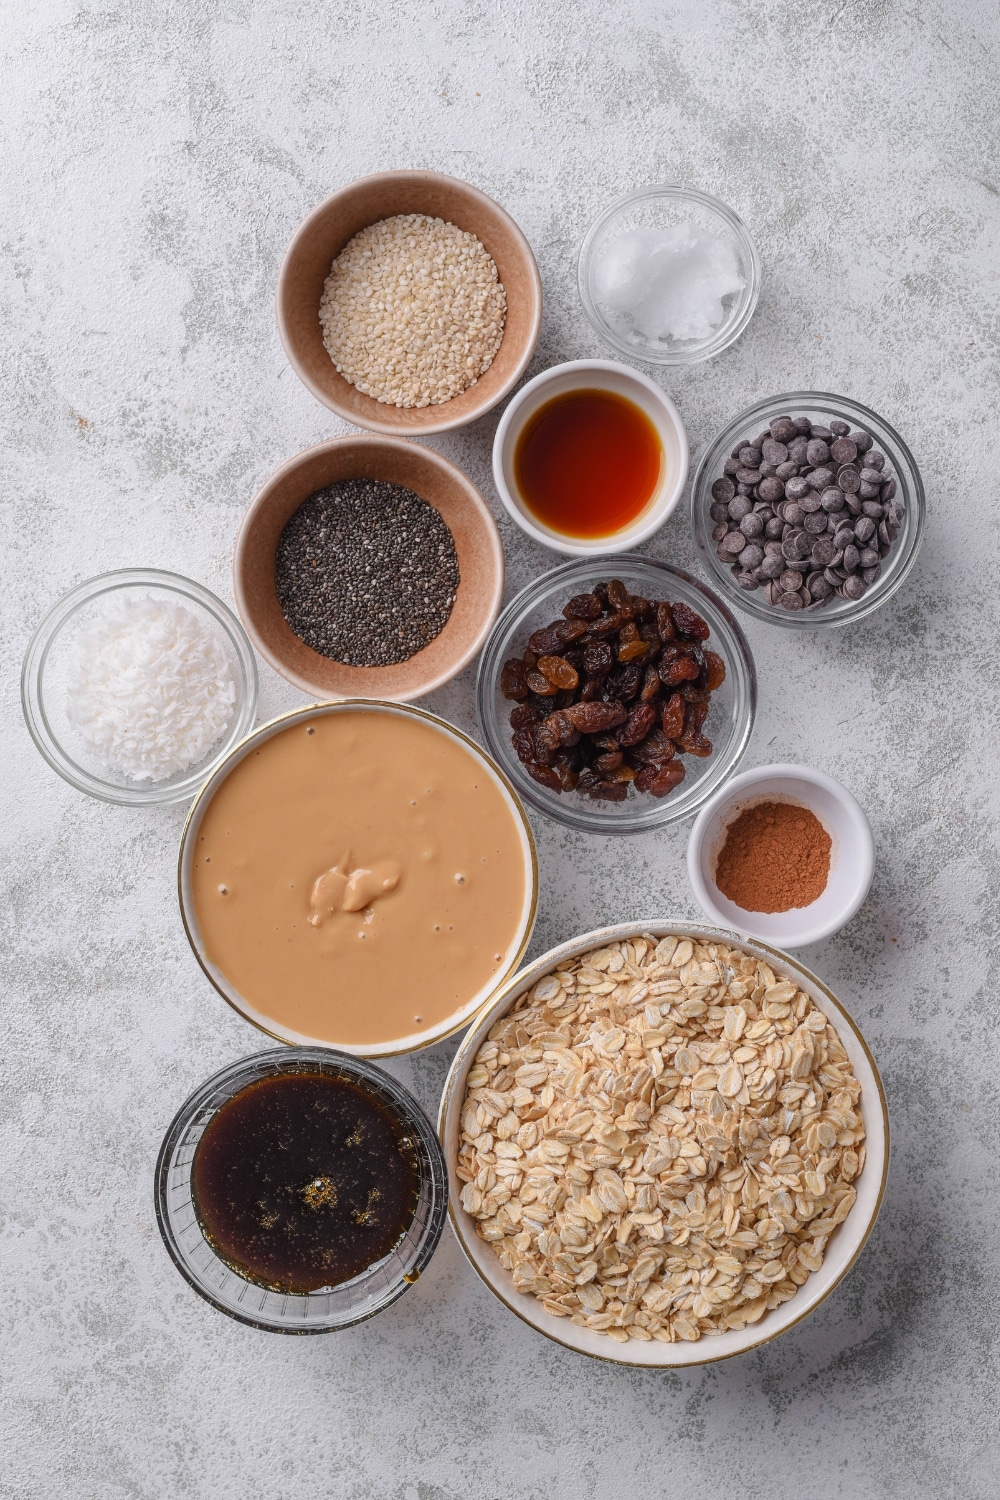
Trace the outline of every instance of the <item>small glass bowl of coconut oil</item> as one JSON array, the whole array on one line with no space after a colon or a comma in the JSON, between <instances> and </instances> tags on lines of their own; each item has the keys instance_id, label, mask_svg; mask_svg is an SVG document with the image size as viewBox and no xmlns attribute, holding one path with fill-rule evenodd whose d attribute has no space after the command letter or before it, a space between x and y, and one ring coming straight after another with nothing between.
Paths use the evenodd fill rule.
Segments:
<instances>
[{"instance_id":1,"label":"small glass bowl of coconut oil","mask_svg":"<svg viewBox=\"0 0 1000 1500\"><path fill-rule=\"evenodd\" d=\"M581 249L578 273L580 297L586 316L598 335L616 350L639 361L664 366L692 364L707 360L732 344L742 334L755 310L761 283L760 258L749 230L731 208L707 193L677 186L657 185L635 190L608 207L591 226Z\"/></svg>"}]
</instances>

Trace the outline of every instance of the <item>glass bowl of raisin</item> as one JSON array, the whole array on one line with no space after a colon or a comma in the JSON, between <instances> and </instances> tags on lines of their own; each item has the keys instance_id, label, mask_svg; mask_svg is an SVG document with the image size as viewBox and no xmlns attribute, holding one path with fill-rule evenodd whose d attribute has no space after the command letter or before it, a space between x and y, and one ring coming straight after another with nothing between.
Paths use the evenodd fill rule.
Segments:
<instances>
[{"instance_id":1,"label":"glass bowl of raisin","mask_svg":"<svg viewBox=\"0 0 1000 1500\"><path fill-rule=\"evenodd\" d=\"M756 709L756 673L748 644L734 616L715 593L683 570L646 557L620 556L576 560L553 569L524 588L502 612L482 653L477 682L477 704L483 738L525 802L575 830L600 834L632 834L694 815L736 768L748 745Z\"/></svg>"}]
</instances>

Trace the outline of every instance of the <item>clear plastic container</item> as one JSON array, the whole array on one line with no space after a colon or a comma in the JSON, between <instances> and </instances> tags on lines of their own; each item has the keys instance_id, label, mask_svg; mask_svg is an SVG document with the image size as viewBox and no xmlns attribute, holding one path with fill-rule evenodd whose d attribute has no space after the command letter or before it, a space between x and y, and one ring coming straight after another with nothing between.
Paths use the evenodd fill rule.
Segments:
<instances>
[{"instance_id":1,"label":"clear plastic container","mask_svg":"<svg viewBox=\"0 0 1000 1500\"><path fill-rule=\"evenodd\" d=\"M749 744L756 708L757 684L753 660L743 633L727 606L709 589L686 572L664 563L631 554L578 560L553 569L526 587L502 612L482 653L477 680L477 709L485 743L524 801L552 818L582 832L598 834L635 834L694 815L735 769ZM633 593L649 598L683 601L702 616L712 632L706 645L724 659L727 679L713 694L704 732L713 742L713 755L704 759L685 756L686 779L662 800L632 790L626 800L615 804L595 801L578 792L555 794L533 780L517 757L511 742L510 712L515 705L501 695L500 678L505 660L522 652L531 633L561 617L562 606L573 596L616 577Z\"/></svg>"},{"instance_id":2,"label":"clear plastic container","mask_svg":"<svg viewBox=\"0 0 1000 1500\"><path fill-rule=\"evenodd\" d=\"M744 331L755 310L761 286L761 267L756 245L745 224L731 208L709 194L680 186L654 185L631 192L607 208L592 225L581 247L578 270L579 293L586 317L601 338L618 351L638 361L664 366L681 366L706 361L734 343ZM611 243L626 231L639 228L667 229L686 221L732 246L743 282L742 289L723 298L724 319L706 338L683 340L649 340L632 328L627 317L601 303L597 289L598 268Z\"/></svg>"},{"instance_id":3,"label":"clear plastic container","mask_svg":"<svg viewBox=\"0 0 1000 1500\"><path fill-rule=\"evenodd\" d=\"M150 569L127 569L102 575L82 583L61 597L40 622L27 648L22 669L22 704L26 724L39 751L50 765L73 787L102 801L129 806L166 804L189 800L214 768L253 726L257 706L258 680L255 656L245 631L233 613L215 596L196 582L169 572ZM227 729L200 762L182 772L159 781L135 781L108 768L73 726L66 710L77 633L99 617L115 595L134 598L172 599L211 623L225 651L237 693Z\"/></svg>"},{"instance_id":4,"label":"clear plastic container","mask_svg":"<svg viewBox=\"0 0 1000 1500\"><path fill-rule=\"evenodd\" d=\"M790 392L758 402L736 417L712 441L700 459L691 492L691 524L696 546L713 584L738 608L765 622L793 630L815 630L842 626L870 616L897 592L913 568L923 534L926 504L923 485L913 457L898 433L872 410L848 398L824 392ZM833 596L807 609L792 611L765 602L762 589L748 590L738 586L730 567L719 559L712 536L711 489L737 442L758 437L776 416L803 416L823 425L837 419L868 432L886 458L886 471L892 470L903 511L899 532L877 580L857 602Z\"/></svg>"},{"instance_id":5,"label":"clear plastic container","mask_svg":"<svg viewBox=\"0 0 1000 1500\"><path fill-rule=\"evenodd\" d=\"M191 1286L214 1307L241 1322L266 1331L296 1334L326 1333L364 1321L395 1302L417 1280L435 1251L447 1216L447 1175L441 1147L434 1129L411 1094L387 1073L361 1060L325 1048L276 1048L237 1062L215 1074L190 1096L171 1123L160 1150L155 1173L155 1208L161 1235L174 1264ZM337 1286L304 1294L274 1292L242 1277L219 1257L201 1230L191 1193L192 1165L199 1140L216 1112L245 1087L263 1078L280 1074L317 1072L345 1079L366 1089L400 1120L413 1146L419 1169L418 1201L411 1226L389 1254L356 1277Z\"/></svg>"}]
</instances>

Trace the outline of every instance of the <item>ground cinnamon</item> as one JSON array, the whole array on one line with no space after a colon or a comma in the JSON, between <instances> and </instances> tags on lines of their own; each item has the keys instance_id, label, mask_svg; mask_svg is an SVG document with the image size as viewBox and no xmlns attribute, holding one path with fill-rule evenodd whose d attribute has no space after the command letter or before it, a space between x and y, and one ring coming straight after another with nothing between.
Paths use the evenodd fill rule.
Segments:
<instances>
[{"instance_id":1,"label":"ground cinnamon","mask_svg":"<svg viewBox=\"0 0 1000 1500\"><path fill-rule=\"evenodd\" d=\"M763 802L742 811L730 825L715 870L715 882L721 892L744 910L763 913L778 913L809 905L821 895L829 879L831 838L815 815L807 808L788 802Z\"/></svg>"}]
</instances>

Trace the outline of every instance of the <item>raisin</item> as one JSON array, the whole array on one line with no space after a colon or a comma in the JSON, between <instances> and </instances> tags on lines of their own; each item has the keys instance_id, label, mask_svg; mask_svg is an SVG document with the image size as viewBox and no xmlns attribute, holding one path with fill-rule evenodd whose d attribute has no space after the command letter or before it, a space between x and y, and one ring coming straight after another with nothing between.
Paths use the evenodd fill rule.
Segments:
<instances>
[{"instance_id":1,"label":"raisin","mask_svg":"<svg viewBox=\"0 0 1000 1500\"><path fill-rule=\"evenodd\" d=\"M584 768L579 774L577 788L580 792L587 792L601 780L599 774L588 768Z\"/></svg>"},{"instance_id":2,"label":"raisin","mask_svg":"<svg viewBox=\"0 0 1000 1500\"><path fill-rule=\"evenodd\" d=\"M529 670L537 666L538 654L529 648L524 649L522 654L522 658L526 669Z\"/></svg>"},{"instance_id":3,"label":"raisin","mask_svg":"<svg viewBox=\"0 0 1000 1500\"><path fill-rule=\"evenodd\" d=\"M585 654L585 648L578 646L572 646L562 652L563 659L570 663L579 674L583 669L583 665Z\"/></svg>"},{"instance_id":4,"label":"raisin","mask_svg":"<svg viewBox=\"0 0 1000 1500\"><path fill-rule=\"evenodd\" d=\"M584 593L572 597L563 608L564 617L588 621L596 619L602 612L603 607L601 599L594 593Z\"/></svg>"},{"instance_id":5,"label":"raisin","mask_svg":"<svg viewBox=\"0 0 1000 1500\"><path fill-rule=\"evenodd\" d=\"M708 689L700 686L698 682L692 681L681 685L679 692L686 703L697 703L708 704L711 695Z\"/></svg>"},{"instance_id":6,"label":"raisin","mask_svg":"<svg viewBox=\"0 0 1000 1500\"><path fill-rule=\"evenodd\" d=\"M640 596L632 595L631 602L635 617L640 620L644 620L648 621L655 615L655 607L654 603Z\"/></svg>"},{"instance_id":7,"label":"raisin","mask_svg":"<svg viewBox=\"0 0 1000 1500\"><path fill-rule=\"evenodd\" d=\"M639 629L639 634L641 638L649 644L652 649L658 651L662 644L660 638L655 622L649 620L640 622Z\"/></svg>"},{"instance_id":8,"label":"raisin","mask_svg":"<svg viewBox=\"0 0 1000 1500\"><path fill-rule=\"evenodd\" d=\"M695 680L700 676L700 665L687 654L665 655L657 667L662 681L667 686L675 686L684 681ZM529 674L529 686L531 683L531 674Z\"/></svg>"},{"instance_id":9,"label":"raisin","mask_svg":"<svg viewBox=\"0 0 1000 1500\"><path fill-rule=\"evenodd\" d=\"M558 631L558 627L566 622L559 621L535 631L529 636L528 645L530 649L538 654L538 656L558 653L559 649L564 643Z\"/></svg>"},{"instance_id":10,"label":"raisin","mask_svg":"<svg viewBox=\"0 0 1000 1500\"><path fill-rule=\"evenodd\" d=\"M537 716L533 707L527 703L519 703L511 712L509 721L512 728L517 729L528 728L535 723Z\"/></svg>"},{"instance_id":11,"label":"raisin","mask_svg":"<svg viewBox=\"0 0 1000 1500\"><path fill-rule=\"evenodd\" d=\"M526 668L523 661L518 658L512 658L505 662L501 672L500 685L503 696L508 699L522 701L527 697L528 689L526 678Z\"/></svg>"},{"instance_id":12,"label":"raisin","mask_svg":"<svg viewBox=\"0 0 1000 1500\"><path fill-rule=\"evenodd\" d=\"M631 620L627 620L621 629L619 636L619 644L623 645L634 641L640 639L639 630L638 626Z\"/></svg>"},{"instance_id":13,"label":"raisin","mask_svg":"<svg viewBox=\"0 0 1000 1500\"><path fill-rule=\"evenodd\" d=\"M577 698L577 692L573 689L560 689L556 694L553 701L555 708L560 709L568 707L575 702Z\"/></svg>"},{"instance_id":14,"label":"raisin","mask_svg":"<svg viewBox=\"0 0 1000 1500\"><path fill-rule=\"evenodd\" d=\"M628 795L628 785L601 779L588 789L588 794L593 800L612 801L624 801Z\"/></svg>"},{"instance_id":15,"label":"raisin","mask_svg":"<svg viewBox=\"0 0 1000 1500\"><path fill-rule=\"evenodd\" d=\"M535 757L534 737L529 729L523 728L517 730L512 737L512 745L520 761L525 764L532 762Z\"/></svg>"},{"instance_id":16,"label":"raisin","mask_svg":"<svg viewBox=\"0 0 1000 1500\"><path fill-rule=\"evenodd\" d=\"M581 701L591 701L599 699L603 690L603 678L594 677L588 679L585 683L580 695Z\"/></svg>"},{"instance_id":17,"label":"raisin","mask_svg":"<svg viewBox=\"0 0 1000 1500\"><path fill-rule=\"evenodd\" d=\"M660 684L659 675L654 665L646 666L640 696L644 702L651 702L658 697L660 690Z\"/></svg>"},{"instance_id":18,"label":"raisin","mask_svg":"<svg viewBox=\"0 0 1000 1500\"><path fill-rule=\"evenodd\" d=\"M726 669L724 661L721 656L711 650L704 653L707 667L707 679L706 686L709 691L713 691L723 684L726 677Z\"/></svg>"},{"instance_id":19,"label":"raisin","mask_svg":"<svg viewBox=\"0 0 1000 1500\"><path fill-rule=\"evenodd\" d=\"M684 735L700 732L708 714L708 703L689 703L685 711Z\"/></svg>"},{"instance_id":20,"label":"raisin","mask_svg":"<svg viewBox=\"0 0 1000 1500\"><path fill-rule=\"evenodd\" d=\"M623 663L632 663L645 660L650 650L649 644L641 639L637 638L620 646L618 652L618 662Z\"/></svg>"},{"instance_id":21,"label":"raisin","mask_svg":"<svg viewBox=\"0 0 1000 1500\"><path fill-rule=\"evenodd\" d=\"M562 751L553 758L552 769L558 777L562 791L571 791L576 788L579 777L579 771L573 762L573 758L567 751Z\"/></svg>"},{"instance_id":22,"label":"raisin","mask_svg":"<svg viewBox=\"0 0 1000 1500\"><path fill-rule=\"evenodd\" d=\"M588 634L592 637L604 637L618 632L625 620L619 613L613 613L604 616L592 622L588 628Z\"/></svg>"},{"instance_id":23,"label":"raisin","mask_svg":"<svg viewBox=\"0 0 1000 1500\"><path fill-rule=\"evenodd\" d=\"M673 693L663 711L661 720L663 733L671 740L675 740L683 731L684 726L685 704L684 700L679 693Z\"/></svg>"},{"instance_id":24,"label":"raisin","mask_svg":"<svg viewBox=\"0 0 1000 1500\"><path fill-rule=\"evenodd\" d=\"M553 633L557 635L562 643L569 644L582 638L587 633L588 625L586 621L572 619L568 619L556 624L553 628Z\"/></svg>"},{"instance_id":25,"label":"raisin","mask_svg":"<svg viewBox=\"0 0 1000 1500\"><path fill-rule=\"evenodd\" d=\"M604 608L608 604L608 592L607 585L602 581L594 585L591 592L598 598Z\"/></svg>"},{"instance_id":26,"label":"raisin","mask_svg":"<svg viewBox=\"0 0 1000 1500\"><path fill-rule=\"evenodd\" d=\"M627 764L623 764L605 774L605 780L610 782L627 784L634 781L637 773L634 767Z\"/></svg>"},{"instance_id":27,"label":"raisin","mask_svg":"<svg viewBox=\"0 0 1000 1500\"><path fill-rule=\"evenodd\" d=\"M543 718L552 712L555 705L551 695L541 696L529 692L528 705L534 709L536 718Z\"/></svg>"},{"instance_id":28,"label":"raisin","mask_svg":"<svg viewBox=\"0 0 1000 1500\"><path fill-rule=\"evenodd\" d=\"M655 727L645 739L630 750L630 758L640 764L662 765L674 758L676 752L674 742Z\"/></svg>"},{"instance_id":29,"label":"raisin","mask_svg":"<svg viewBox=\"0 0 1000 1500\"><path fill-rule=\"evenodd\" d=\"M632 598L628 590L622 581L617 579L611 579L607 585L608 602L619 612L631 616L634 612L632 604Z\"/></svg>"},{"instance_id":30,"label":"raisin","mask_svg":"<svg viewBox=\"0 0 1000 1500\"><path fill-rule=\"evenodd\" d=\"M598 641L587 646L584 653L583 664L584 670L588 676L600 676L610 672L614 663L614 658L611 646L605 641Z\"/></svg>"},{"instance_id":31,"label":"raisin","mask_svg":"<svg viewBox=\"0 0 1000 1500\"><path fill-rule=\"evenodd\" d=\"M621 704L612 702L581 702L563 711L574 728L586 734L611 729L624 722L628 717L627 712Z\"/></svg>"},{"instance_id":32,"label":"raisin","mask_svg":"<svg viewBox=\"0 0 1000 1500\"><path fill-rule=\"evenodd\" d=\"M682 753L693 755L700 758L707 758L712 754L713 746L711 741L697 730L690 733L685 732L677 742L678 747Z\"/></svg>"},{"instance_id":33,"label":"raisin","mask_svg":"<svg viewBox=\"0 0 1000 1500\"><path fill-rule=\"evenodd\" d=\"M552 767L534 761L528 763L526 768L529 774L537 783L558 794L562 792L562 783L558 774Z\"/></svg>"},{"instance_id":34,"label":"raisin","mask_svg":"<svg viewBox=\"0 0 1000 1500\"><path fill-rule=\"evenodd\" d=\"M615 770L623 764L624 758L620 750L605 752L594 759L593 764L595 769L603 774Z\"/></svg>"},{"instance_id":35,"label":"raisin","mask_svg":"<svg viewBox=\"0 0 1000 1500\"><path fill-rule=\"evenodd\" d=\"M557 690L556 686L552 683L542 674L536 668L527 673L526 682L530 691L538 696L547 697L555 694Z\"/></svg>"},{"instance_id":36,"label":"raisin","mask_svg":"<svg viewBox=\"0 0 1000 1500\"><path fill-rule=\"evenodd\" d=\"M564 733L571 733L571 727L561 712L557 712L549 716L538 725L534 732L534 741L540 752L551 754L562 746Z\"/></svg>"},{"instance_id":37,"label":"raisin","mask_svg":"<svg viewBox=\"0 0 1000 1500\"><path fill-rule=\"evenodd\" d=\"M672 605L671 610L676 628L681 636L689 640L702 641L708 639L710 631L705 620L686 604L679 602Z\"/></svg>"},{"instance_id":38,"label":"raisin","mask_svg":"<svg viewBox=\"0 0 1000 1500\"><path fill-rule=\"evenodd\" d=\"M662 766L648 765L636 774L635 783L637 790L647 791L656 797L665 796L685 778L685 768L682 762L674 760Z\"/></svg>"},{"instance_id":39,"label":"raisin","mask_svg":"<svg viewBox=\"0 0 1000 1500\"><path fill-rule=\"evenodd\" d=\"M640 702L631 709L627 721L618 731L619 744L623 746L632 746L645 739L655 724L657 717L656 710L647 703Z\"/></svg>"},{"instance_id":40,"label":"raisin","mask_svg":"<svg viewBox=\"0 0 1000 1500\"><path fill-rule=\"evenodd\" d=\"M622 701L627 701L638 694L642 679L642 674L639 667L631 663L619 667L609 676L605 685L605 694L606 698Z\"/></svg>"},{"instance_id":41,"label":"raisin","mask_svg":"<svg viewBox=\"0 0 1000 1500\"><path fill-rule=\"evenodd\" d=\"M614 732L604 732L591 735L592 742L596 748L605 751L613 751L620 748L619 740Z\"/></svg>"},{"instance_id":42,"label":"raisin","mask_svg":"<svg viewBox=\"0 0 1000 1500\"><path fill-rule=\"evenodd\" d=\"M658 632L661 641L665 644L675 639L677 633L669 603L664 601L657 604L656 613L656 620Z\"/></svg>"},{"instance_id":43,"label":"raisin","mask_svg":"<svg viewBox=\"0 0 1000 1500\"><path fill-rule=\"evenodd\" d=\"M537 669L551 684L560 689L571 689L577 687L579 680L579 673L563 658L556 655L544 655L539 658Z\"/></svg>"}]
</instances>

